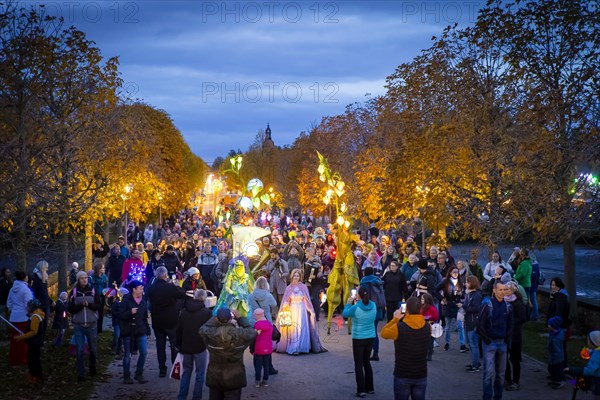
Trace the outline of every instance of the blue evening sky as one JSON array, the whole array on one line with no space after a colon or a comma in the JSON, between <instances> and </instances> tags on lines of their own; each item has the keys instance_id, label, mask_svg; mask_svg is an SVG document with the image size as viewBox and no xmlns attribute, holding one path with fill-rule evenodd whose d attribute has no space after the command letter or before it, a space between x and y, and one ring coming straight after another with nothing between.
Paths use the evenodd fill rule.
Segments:
<instances>
[{"instance_id":1,"label":"blue evening sky","mask_svg":"<svg viewBox=\"0 0 600 400\"><path fill-rule=\"evenodd\" d=\"M346 105L384 93L385 78L401 63L409 61L431 43L432 36L439 36L445 26L458 22L462 26L474 23L478 9L484 6L485 1L199 1L171 1L159 0L137 1L58 1L44 2L52 14L61 13L68 25L74 24L96 42L105 57L118 56L126 90L133 99L138 98L169 113L193 151L210 164L216 156L224 156L232 148L246 150L260 130L269 122L276 145L291 144L301 131L307 131L323 117L343 113Z\"/></svg>"}]
</instances>

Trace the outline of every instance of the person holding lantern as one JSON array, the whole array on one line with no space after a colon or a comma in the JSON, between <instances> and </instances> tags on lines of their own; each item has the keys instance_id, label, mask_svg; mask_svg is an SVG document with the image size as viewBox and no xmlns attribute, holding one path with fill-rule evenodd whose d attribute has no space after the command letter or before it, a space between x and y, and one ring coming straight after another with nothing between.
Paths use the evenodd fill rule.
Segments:
<instances>
[{"instance_id":1,"label":"person holding lantern","mask_svg":"<svg viewBox=\"0 0 600 400\"><path fill-rule=\"evenodd\" d=\"M319 353L327 350L321 344L318 334L316 323L315 311L313 307L308 289L302 281L302 271L299 269L294 269L291 274L291 283L286 289L282 299L280 311L278 315L276 323L280 328L282 336L276 347L276 352L287 352L288 354L295 355L312 352Z\"/></svg>"},{"instance_id":2,"label":"person holding lantern","mask_svg":"<svg viewBox=\"0 0 600 400\"><path fill-rule=\"evenodd\" d=\"M581 354L582 358L588 360L586 365L583 367L568 366L565 370L566 372L577 376L589 377L591 381L591 389L595 400L600 399L600 330L590 331L587 337L588 348L582 349Z\"/></svg>"}]
</instances>

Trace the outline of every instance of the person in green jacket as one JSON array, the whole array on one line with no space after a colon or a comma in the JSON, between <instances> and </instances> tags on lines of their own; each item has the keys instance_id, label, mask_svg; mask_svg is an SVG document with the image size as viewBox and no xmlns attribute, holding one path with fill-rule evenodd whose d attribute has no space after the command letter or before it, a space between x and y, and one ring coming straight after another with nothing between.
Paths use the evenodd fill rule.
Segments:
<instances>
[{"instance_id":1,"label":"person in green jacket","mask_svg":"<svg viewBox=\"0 0 600 400\"><path fill-rule=\"evenodd\" d=\"M528 250L525 248L520 248L520 257L521 261L518 266L515 273L514 278L517 282L517 283L523 287L527 295L528 303L526 303L528 312L530 309L531 299L531 285L532 263ZM529 312L526 314L529 315Z\"/></svg>"},{"instance_id":2,"label":"person in green jacket","mask_svg":"<svg viewBox=\"0 0 600 400\"><path fill-rule=\"evenodd\" d=\"M375 327L375 320L377 316L377 308L375 303L369 299L369 292L367 288L361 286L358 291L358 296L354 295L350 297L343 311L344 318L352 318L352 343L355 372L355 376L357 387L356 397L366 397L366 393L374 394L373 371L370 362L370 356L376 334Z\"/></svg>"}]
</instances>

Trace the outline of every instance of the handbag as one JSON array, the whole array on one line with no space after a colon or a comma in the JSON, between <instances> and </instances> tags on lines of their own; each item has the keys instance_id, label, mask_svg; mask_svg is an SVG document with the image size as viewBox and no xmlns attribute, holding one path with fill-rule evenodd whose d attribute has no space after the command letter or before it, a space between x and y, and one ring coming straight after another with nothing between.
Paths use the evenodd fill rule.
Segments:
<instances>
[{"instance_id":1,"label":"handbag","mask_svg":"<svg viewBox=\"0 0 600 400\"><path fill-rule=\"evenodd\" d=\"M442 336L444 331L443 328L440 323L433 323L431 326L431 336L435 338L438 338Z\"/></svg>"},{"instance_id":2,"label":"handbag","mask_svg":"<svg viewBox=\"0 0 600 400\"><path fill-rule=\"evenodd\" d=\"M210 294L210 296L207 295L207 297L205 301L205 307L207 308L211 308L215 307L217 302L217 298L212 291L207 290L207 294Z\"/></svg>"},{"instance_id":3,"label":"handbag","mask_svg":"<svg viewBox=\"0 0 600 400\"><path fill-rule=\"evenodd\" d=\"M273 328L272 335L272 340L278 342L281 340L281 333L274 323L273 325L272 323Z\"/></svg>"},{"instance_id":4,"label":"handbag","mask_svg":"<svg viewBox=\"0 0 600 400\"><path fill-rule=\"evenodd\" d=\"M183 366L182 367L183 361L183 355L182 353L178 353L174 362L169 376L171 379L180 380Z\"/></svg>"}]
</instances>

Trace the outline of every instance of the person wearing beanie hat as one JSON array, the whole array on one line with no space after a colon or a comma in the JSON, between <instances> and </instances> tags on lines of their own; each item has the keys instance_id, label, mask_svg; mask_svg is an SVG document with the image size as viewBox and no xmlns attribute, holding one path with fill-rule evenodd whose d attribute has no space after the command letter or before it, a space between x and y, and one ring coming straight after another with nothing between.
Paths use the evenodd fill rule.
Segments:
<instances>
[{"instance_id":1,"label":"person wearing beanie hat","mask_svg":"<svg viewBox=\"0 0 600 400\"><path fill-rule=\"evenodd\" d=\"M253 317L255 321L254 328L257 332L257 336L254 345L254 349L253 362L255 370L255 387L268 386L268 380L270 372L271 359L273 350L272 340L273 326L265 317L265 311L261 308L256 308L253 312Z\"/></svg>"},{"instance_id":2,"label":"person wearing beanie hat","mask_svg":"<svg viewBox=\"0 0 600 400\"><path fill-rule=\"evenodd\" d=\"M584 367L569 366L565 371L577 377L582 376L590 378L591 390L596 400L600 399L600 330L594 330L588 334L587 339L589 359Z\"/></svg>"},{"instance_id":3,"label":"person wearing beanie hat","mask_svg":"<svg viewBox=\"0 0 600 400\"><path fill-rule=\"evenodd\" d=\"M246 373L243 359L245 350L256 338L257 332L249 323L247 318L243 316L236 310L231 311L225 307L217 308L216 315L200 327L199 333L207 347L210 355L206 376L206 384L210 390L210 398L235 398L240 399L242 395L242 388L247 385ZM237 324L231 323L232 318Z\"/></svg>"},{"instance_id":4,"label":"person wearing beanie hat","mask_svg":"<svg viewBox=\"0 0 600 400\"><path fill-rule=\"evenodd\" d=\"M22 340L26 340L28 345L28 354L27 361L30 377L29 381L32 383L43 382L41 359L41 349L43 345L43 339L45 332L45 327L43 323L44 319L44 313L41 302L35 298L28 301L27 306L30 318L29 329L27 332L15 337L14 340L18 341Z\"/></svg>"},{"instance_id":5,"label":"person wearing beanie hat","mask_svg":"<svg viewBox=\"0 0 600 400\"><path fill-rule=\"evenodd\" d=\"M200 272L197 267L192 267L186 271L187 276L182 285L182 288L187 292L191 291L193 293L197 289L202 289L206 290L206 286L204 281L202 280Z\"/></svg>"},{"instance_id":6,"label":"person wearing beanie hat","mask_svg":"<svg viewBox=\"0 0 600 400\"><path fill-rule=\"evenodd\" d=\"M69 294L68 310L72 317L72 321L74 328L73 334L76 345L77 353L76 362L78 378L78 382L85 382L85 371L83 355L83 350L86 339L89 347L89 372L91 376L96 375L97 333L97 326L98 312L101 306L100 294L95 291L89 283L89 276L84 270L77 273L77 282Z\"/></svg>"},{"instance_id":7,"label":"person wearing beanie hat","mask_svg":"<svg viewBox=\"0 0 600 400\"><path fill-rule=\"evenodd\" d=\"M133 384L130 373L131 351L134 346L134 340L139 353L135 372L134 379L140 383L145 383L149 381L143 375L145 362L148 348L148 337L151 333L148 321L148 311L147 302L143 299L144 287L142 281L134 280L129 283L130 293L124 296L120 308L119 319L121 323L121 336L123 339L124 352L123 363L123 374L124 378L123 383L128 384Z\"/></svg>"},{"instance_id":8,"label":"person wearing beanie hat","mask_svg":"<svg viewBox=\"0 0 600 400\"><path fill-rule=\"evenodd\" d=\"M547 346L548 350L548 362L547 369L552 381L549 383L553 389L558 389L564 386L564 375L563 371L564 355L563 347L562 343L564 339L565 332L561 328L562 322L562 317L556 316L548 320L547 325L549 333Z\"/></svg>"}]
</instances>

